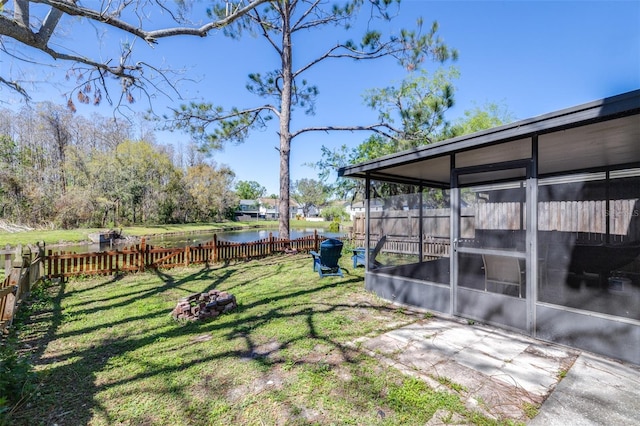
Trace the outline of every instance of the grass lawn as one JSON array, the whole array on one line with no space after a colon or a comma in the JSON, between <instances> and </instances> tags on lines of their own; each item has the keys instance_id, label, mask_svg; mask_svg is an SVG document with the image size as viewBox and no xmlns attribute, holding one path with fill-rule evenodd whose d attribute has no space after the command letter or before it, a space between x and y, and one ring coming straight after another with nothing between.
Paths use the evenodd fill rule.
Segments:
<instances>
[{"instance_id":1,"label":"grass lawn","mask_svg":"<svg viewBox=\"0 0 640 426\"><path fill-rule=\"evenodd\" d=\"M392 328L425 318L425 314L400 309L363 290L363 269L352 270L348 255L342 258L346 276L321 278L312 271L311 256L299 254L279 256L227 265L178 269L112 277L102 277L47 284L27 309L28 318L16 326L19 351L32 359L35 374L20 403L9 416L8 425L232 425L310 425L348 424L367 425L425 424L438 408L461 415L471 424L499 424L465 409L456 392L434 391L421 381L404 375L360 350L355 341L362 336L374 336ZM169 316L179 297L216 288L234 294L240 307L207 322L179 323Z\"/></svg>"}]
</instances>

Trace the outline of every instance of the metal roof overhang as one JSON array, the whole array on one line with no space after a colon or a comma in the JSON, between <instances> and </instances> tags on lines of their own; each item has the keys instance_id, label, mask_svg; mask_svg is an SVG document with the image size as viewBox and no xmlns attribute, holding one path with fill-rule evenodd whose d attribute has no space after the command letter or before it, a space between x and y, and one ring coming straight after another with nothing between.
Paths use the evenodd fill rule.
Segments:
<instances>
[{"instance_id":1,"label":"metal roof overhang","mask_svg":"<svg viewBox=\"0 0 640 426\"><path fill-rule=\"evenodd\" d=\"M439 187L449 187L451 167L471 167L495 164L533 158L533 138L537 136L538 164L539 176L628 164L640 163L640 89L611 97L488 130L455 138L397 153L367 162L342 168L338 172L340 176L389 181Z\"/></svg>"}]
</instances>

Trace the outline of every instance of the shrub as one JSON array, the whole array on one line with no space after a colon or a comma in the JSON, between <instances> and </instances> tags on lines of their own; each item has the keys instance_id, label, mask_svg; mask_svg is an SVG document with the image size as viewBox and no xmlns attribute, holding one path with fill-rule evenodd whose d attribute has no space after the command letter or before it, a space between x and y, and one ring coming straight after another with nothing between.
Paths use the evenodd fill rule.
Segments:
<instances>
[{"instance_id":1,"label":"shrub","mask_svg":"<svg viewBox=\"0 0 640 426\"><path fill-rule=\"evenodd\" d=\"M92 220L96 206L92 199L90 194L83 191L63 195L59 197L55 205L56 210L55 219L56 225L63 229L72 229L93 224Z\"/></svg>"},{"instance_id":2,"label":"shrub","mask_svg":"<svg viewBox=\"0 0 640 426\"><path fill-rule=\"evenodd\" d=\"M16 404L21 400L24 393L28 391L31 381L32 371L31 366L26 359L19 357L11 343L5 341L0 344L0 424L4 424L6 415L10 407Z\"/></svg>"},{"instance_id":3,"label":"shrub","mask_svg":"<svg viewBox=\"0 0 640 426\"><path fill-rule=\"evenodd\" d=\"M29 357L18 355L17 348L20 343L15 333L23 327L25 322L33 313L50 307L52 299L48 291L50 281L44 281L32 289L28 300L20 306L15 317L8 336L0 339L0 425L9 424L7 417L11 408L22 401L25 395L30 394L34 389L35 377Z\"/></svg>"},{"instance_id":4,"label":"shrub","mask_svg":"<svg viewBox=\"0 0 640 426\"><path fill-rule=\"evenodd\" d=\"M330 206L322 209L321 215L325 220L330 221L335 221L339 222L344 219L348 218L348 214L345 211L343 207L339 206Z\"/></svg>"}]
</instances>

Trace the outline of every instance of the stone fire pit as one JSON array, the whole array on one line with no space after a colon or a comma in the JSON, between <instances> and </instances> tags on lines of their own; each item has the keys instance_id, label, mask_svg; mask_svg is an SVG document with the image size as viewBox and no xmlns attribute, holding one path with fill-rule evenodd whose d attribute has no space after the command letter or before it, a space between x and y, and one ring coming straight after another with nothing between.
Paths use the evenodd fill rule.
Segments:
<instances>
[{"instance_id":1,"label":"stone fire pit","mask_svg":"<svg viewBox=\"0 0 640 426\"><path fill-rule=\"evenodd\" d=\"M182 319L191 321L202 320L216 317L221 314L237 308L237 303L234 295L216 290L211 290L206 293L196 293L180 299L171 313L174 319L178 320Z\"/></svg>"}]
</instances>

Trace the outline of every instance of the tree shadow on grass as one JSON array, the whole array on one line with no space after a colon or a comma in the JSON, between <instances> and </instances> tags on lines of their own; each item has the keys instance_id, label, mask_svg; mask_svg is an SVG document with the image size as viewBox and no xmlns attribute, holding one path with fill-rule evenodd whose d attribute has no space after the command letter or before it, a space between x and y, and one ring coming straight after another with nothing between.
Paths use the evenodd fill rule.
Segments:
<instances>
[{"instance_id":1,"label":"tree shadow on grass","mask_svg":"<svg viewBox=\"0 0 640 426\"><path fill-rule=\"evenodd\" d=\"M89 286L83 289L78 289L70 292L66 292L67 296L89 292L96 291L98 288L105 287L112 285L112 284L121 280L125 277L125 273L120 272L113 275L108 279L99 283L94 286L89 287ZM69 278L59 278L53 280L62 280L68 282Z\"/></svg>"},{"instance_id":2,"label":"tree shadow on grass","mask_svg":"<svg viewBox=\"0 0 640 426\"><path fill-rule=\"evenodd\" d=\"M130 393L162 394L183 406L185 419L195 415L187 408L192 405L192 383L174 384L182 371L205 365L241 360L255 365L259 372L290 362L299 365L320 362L317 354L292 359L282 355L283 351L302 342L323 345L340 354L336 359L356 363L357 353L346 342L360 336L323 328L323 321L335 312L347 312L354 309L355 304L336 301L321 296L340 286L354 286L362 282L362 277L348 275L343 279L319 279L316 274L310 275L308 287L295 288L242 301L237 310L209 322L197 323L181 323L173 321L169 315L171 301L156 301L167 292L185 295L222 287L228 291L261 284L253 276L254 271L262 279L279 277L285 267L283 262L302 260L300 256L292 259L271 259L263 264L256 262L242 265L215 267L206 266L190 274L178 278L162 269L152 272L160 279L161 285L120 294L116 303L110 303L108 296L95 299L104 305L74 311L80 317L106 316L105 310L118 312L106 322L60 331L64 321L63 300L79 296L91 298L91 292L80 289L65 294L65 282L59 284L50 315L33 315L39 327L47 330L28 343L37 349L32 354L34 364L39 370L39 390L14 413L12 425L32 424L34 418L41 419L43 424L87 424L96 416L108 424L129 420L135 423L155 423L153 410L137 409L136 419L124 419L99 401L127 397L121 394L110 396L114 392L123 389ZM265 328L280 321L298 326L299 330L285 330L279 335L268 337L263 334ZM377 314L392 314L396 309L383 302L356 307ZM216 391L223 395L234 382L220 376L213 379L218 383ZM107 280L91 288L96 292L112 285L125 285L120 281ZM141 303L148 300L153 309L148 312L138 312L130 306ZM67 350L64 343L69 340L87 340ZM150 390L146 380L165 384ZM317 296L319 301L300 301L311 296ZM305 271L310 271L312 267L305 262ZM287 265L297 273L297 265ZM249 279L240 278L241 274L250 275ZM208 381L214 373L206 373ZM50 344L52 354L46 353Z\"/></svg>"}]
</instances>

